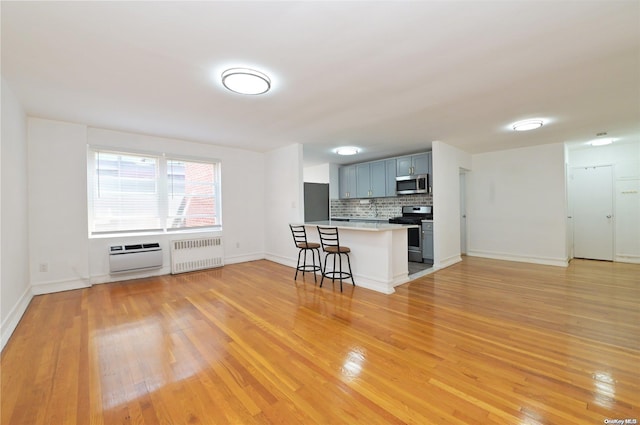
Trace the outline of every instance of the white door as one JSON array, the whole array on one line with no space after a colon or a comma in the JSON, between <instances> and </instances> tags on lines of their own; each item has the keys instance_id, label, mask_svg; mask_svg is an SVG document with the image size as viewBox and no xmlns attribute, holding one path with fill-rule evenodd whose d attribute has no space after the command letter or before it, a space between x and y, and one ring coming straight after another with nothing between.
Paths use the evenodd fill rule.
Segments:
<instances>
[{"instance_id":1,"label":"white door","mask_svg":"<svg viewBox=\"0 0 640 425\"><path fill-rule=\"evenodd\" d=\"M581 258L613 261L613 178L611 166L599 166L597 167L576 167L571 170L570 179L570 196L572 207L571 216L574 224L573 229L574 257Z\"/></svg>"},{"instance_id":2,"label":"white door","mask_svg":"<svg viewBox=\"0 0 640 425\"><path fill-rule=\"evenodd\" d=\"M463 171L460 174L460 254L466 254L467 248L467 223L466 216L467 218L466 207L466 175Z\"/></svg>"}]
</instances>

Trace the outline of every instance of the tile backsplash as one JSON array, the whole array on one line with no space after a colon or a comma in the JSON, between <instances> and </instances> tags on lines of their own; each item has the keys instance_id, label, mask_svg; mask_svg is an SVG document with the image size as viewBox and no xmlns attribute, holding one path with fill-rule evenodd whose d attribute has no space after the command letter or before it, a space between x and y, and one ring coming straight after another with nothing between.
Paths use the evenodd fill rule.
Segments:
<instances>
[{"instance_id":1,"label":"tile backsplash","mask_svg":"<svg viewBox=\"0 0 640 425\"><path fill-rule=\"evenodd\" d=\"M433 205L433 200L432 195L405 195L403 196L384 198L376 198L366 199L370 204L360 204L361 199L334 199L330 200L330 217L365 217L390 218L402 216L402 206L428 206Z\"/></svg>"}]
</instances>

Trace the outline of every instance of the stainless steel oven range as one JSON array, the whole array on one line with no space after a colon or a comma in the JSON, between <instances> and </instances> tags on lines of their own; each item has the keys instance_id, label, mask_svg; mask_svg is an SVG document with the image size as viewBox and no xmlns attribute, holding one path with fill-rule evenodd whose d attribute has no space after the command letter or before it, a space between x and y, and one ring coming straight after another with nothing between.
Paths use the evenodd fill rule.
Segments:
<instances>
[{"instance_id":1,"label":"stainless steel oven range","mask_svg":"<svg viewBox=\"0 0 640 425\"><path fill-rule=\"evenodd\" d=\"M402 216L389 219L389 223L404 224L413 224L421 226L422 220L433 220L433 206L404 206L402 209ZM423 262L422 239L422 232L421 227L416 228L408 228L408 260L414 262Z\"/></svg>"}]
</instances>

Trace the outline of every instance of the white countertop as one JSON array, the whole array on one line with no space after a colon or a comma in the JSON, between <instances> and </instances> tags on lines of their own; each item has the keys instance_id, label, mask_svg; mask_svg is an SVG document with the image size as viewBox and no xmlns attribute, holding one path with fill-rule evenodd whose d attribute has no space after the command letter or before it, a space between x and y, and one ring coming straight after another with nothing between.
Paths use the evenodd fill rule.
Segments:
<instances>
[{"instance_id":1,"label":"white countertop","mask_svg":"<svg viewBox=\"0 0 640 425\"><path fill-rule=\"evenodd\" d=\"M338 221L327 220L329 221L305 222L304 226L327 226L336 227L339 229L351 230L368 231L380 232L381 231L405 230L408 228L420 228L420 225L410 225L389 223L381 220L377 222L362 222L356 221L354 222Z\"/></svg>"}]
</instances>

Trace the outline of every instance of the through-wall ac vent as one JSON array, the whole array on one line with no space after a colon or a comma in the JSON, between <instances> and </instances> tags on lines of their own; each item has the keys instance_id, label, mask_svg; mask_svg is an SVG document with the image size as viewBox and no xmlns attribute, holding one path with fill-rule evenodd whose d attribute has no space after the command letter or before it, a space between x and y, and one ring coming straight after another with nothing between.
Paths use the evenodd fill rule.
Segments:
<instances>
[{"instance_id":1,"label":"through-wall ac vent","mask_svg":"<svg viewBox=\"0 0 640 425\"><path fill-rule=\"evenodd\" d=\"M159 243L138 243L140 244L119 245L111 246L109 250L109 254L110 273L128 272L162 267L163 261L163 254Z\"/></svg>"}]
</instances>

